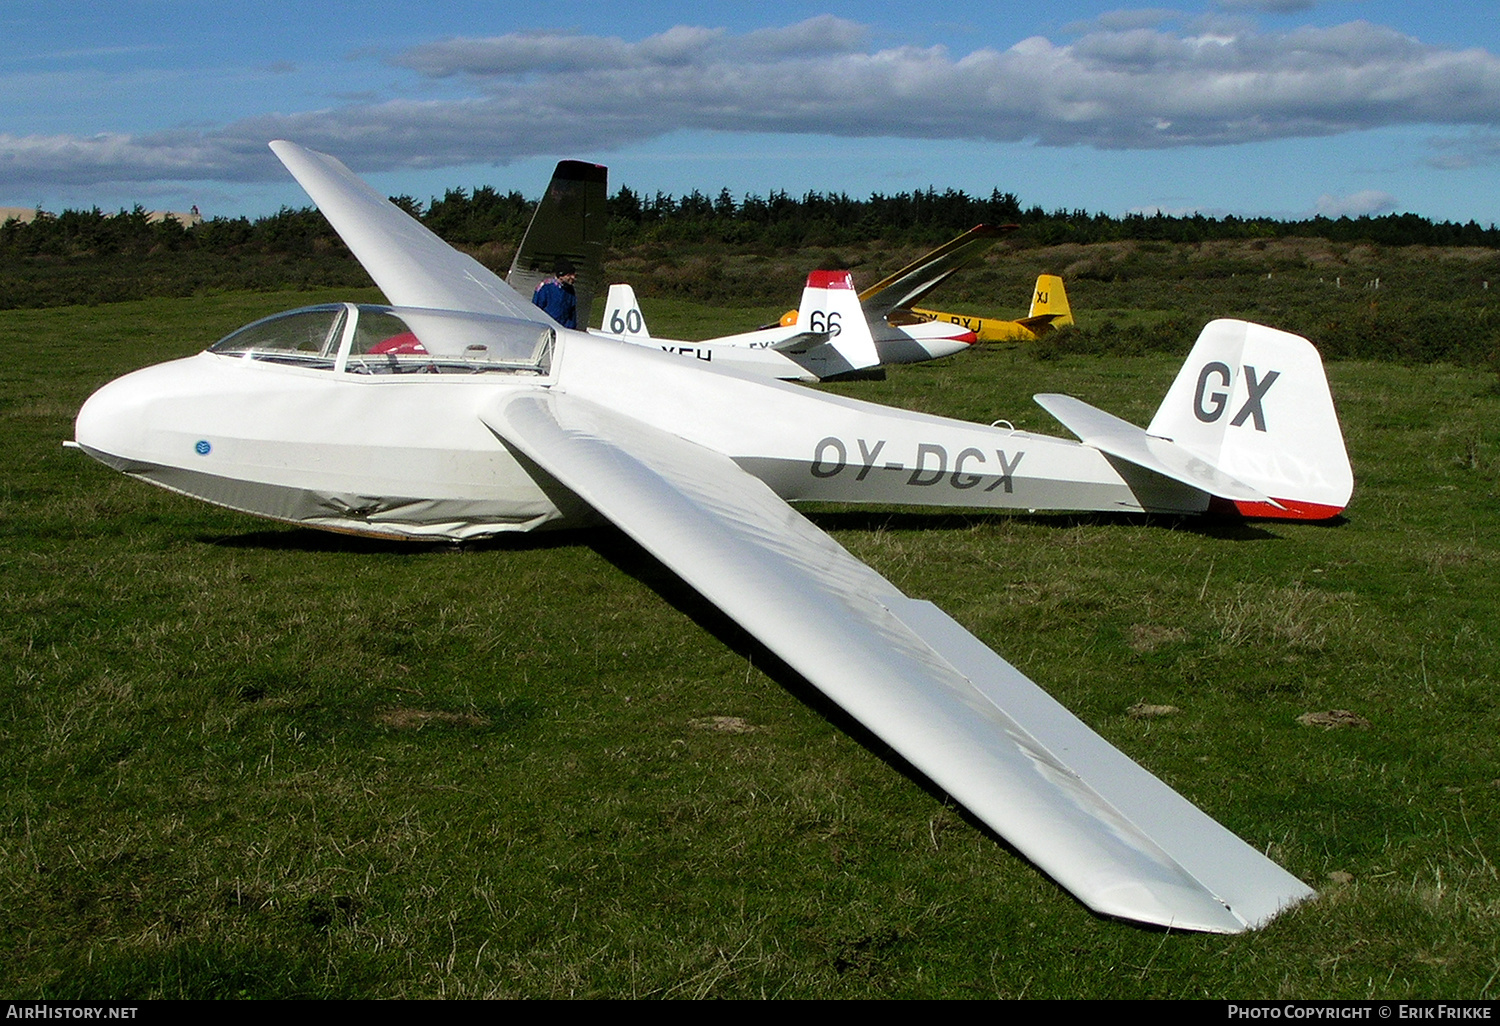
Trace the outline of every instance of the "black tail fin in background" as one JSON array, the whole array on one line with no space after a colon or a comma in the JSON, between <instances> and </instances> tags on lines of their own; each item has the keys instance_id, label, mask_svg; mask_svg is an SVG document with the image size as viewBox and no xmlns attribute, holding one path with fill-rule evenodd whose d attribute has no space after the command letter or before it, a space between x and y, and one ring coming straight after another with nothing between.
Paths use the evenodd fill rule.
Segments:
<instances>
[{"instance_id":1,"label":"black tail fin in background","mask_svg":"<svg viewBox=\"0 0 1500 1026\"><path fill-rule=\"evenodd\" d=\"M511 265L506 281L528 299L539 285L553 274L558 258L565 258L573 264L578 276L573 288L577 299L578 328L583 331L590 323L592 298L603 286L602 260L607 224L607 167L569 159L559 162Z\"/></svg>"}]
</instances>

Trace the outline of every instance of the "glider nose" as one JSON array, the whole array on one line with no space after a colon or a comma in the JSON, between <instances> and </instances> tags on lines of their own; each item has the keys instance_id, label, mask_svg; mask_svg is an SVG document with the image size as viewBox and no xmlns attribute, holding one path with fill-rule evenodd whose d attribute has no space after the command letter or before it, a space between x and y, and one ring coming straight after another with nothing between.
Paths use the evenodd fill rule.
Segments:
<instances>
[{"instance_id":1,"label":"glider nose","mask_svg":"<svg viewBox=\"0 0 1500 1026\"><path fill-rule=\"evenodd\" d=\"M125 379L119 379L100 388L87 399L75 419L74 440L85 449L97 453L118 453L122 447L120 443L134 421L138 420L139 405Z\"/></svg>"},{"instance_id":2,"label":"glider nose","mask_svg":"<svg viewBox=\"0 0 1500 1026\"><path fill-rule=\"evenodd\" d=\"M977 341L977 336L973 331L963 330L941 338L933 339L926 342L926 347L935 359L955 354L966 350Z\"/></svg>"},{"instance_id":3,"label":"glider nose","mask_svg":"<svg viewBox=\"0 0 1500 1026\"><path fill-rule=\"evenodd\" d=\"M161 368L153 367L138 371L104 385L86 400L75 419L74 439L81 448L103 462L120 469L123 462L144 456L144 445L148 424L148 407L159 390L156 386Z\"/></svg>"}]
</instances>

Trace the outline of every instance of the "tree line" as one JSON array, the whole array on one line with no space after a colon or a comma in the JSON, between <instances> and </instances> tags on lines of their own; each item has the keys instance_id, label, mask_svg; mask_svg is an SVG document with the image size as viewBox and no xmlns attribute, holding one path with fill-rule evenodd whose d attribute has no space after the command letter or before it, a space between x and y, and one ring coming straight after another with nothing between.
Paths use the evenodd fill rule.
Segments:
<instances>
[{"instance_id":1,"label":"tree line","mask_svg":"<svg viewBox=\"0 0 1500 1026\"><path fill-rule=\"evenodd\" d=\"M1015 194L995 190L987 197L971 196L960 190L921 190L857 199L843 193L807 192L799 198L782 191L736 198L723 188L713 198L695 189L680 197L659 192L650 197L624 186L608 199L609 243L619 249L651 242L716 244L776 249L870 241L937 243L980 223L1019 225L1011 241L1019 246L1135 240L1192 243L1216 240L1311 237L1394 246L1410 245L1500 247L1500 229L1475 222L1436 221L1411 213L1353 217L1293 219L1212 217L1201 214L1134 213L1117 216L1079 209L1046 211L1039 206L1023 207ZM168 253L314 255L345 254L341 242L314 207L286 208L260 218L215 217L189 227L171 218L153 221L141 206L128 211L66 210L59 214L41 212L29 223L13 219L0 226L0 261L120 256L147 257ZM536 205L521 194L484 187L450 190L424 204L404 195L392 199L447 241L467 247L517 243Z\"/></svg>"}]
</instances>

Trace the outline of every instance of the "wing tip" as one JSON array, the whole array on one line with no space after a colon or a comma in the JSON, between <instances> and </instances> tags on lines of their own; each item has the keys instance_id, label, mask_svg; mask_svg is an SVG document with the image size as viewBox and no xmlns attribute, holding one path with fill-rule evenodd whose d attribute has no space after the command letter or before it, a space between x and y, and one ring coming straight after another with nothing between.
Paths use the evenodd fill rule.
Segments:
<instances>
[{"instance_id":1,"label":"wing tip","mask_svg":"<svg viewBox=\"0 0 1500 1026\"><path fill-rule=\"evenodd\" d=\"M607 184L607 166L579 160L567 159L558 162L554 172L554 180L574 181Z\"/></svg>"}]
</instances>

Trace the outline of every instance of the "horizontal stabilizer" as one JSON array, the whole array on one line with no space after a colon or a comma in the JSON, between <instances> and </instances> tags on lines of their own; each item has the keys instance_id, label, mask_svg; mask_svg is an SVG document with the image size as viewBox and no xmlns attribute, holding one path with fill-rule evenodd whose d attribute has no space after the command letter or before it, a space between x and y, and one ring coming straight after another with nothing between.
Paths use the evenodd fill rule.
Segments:
<instances>
[{"instance_id":1,"label":"horizontal stabilizer","mask_svg":"<svg viewBox=\"0 0 1500 1026\"><path fill-rule=\"evenodd\" d=\"M790 354L801 354L817 346L829 341L830 335L826 332L809 332L795 334L768 347L779 352Z\"/></svg>"},{"instance_id":2,"label":"horizontal stabilizer","mask_svg":"<svg viewBox=\"0 0 1500 1026\"><path fill-rule=\"evenodd\" d=\"M1152 436L1143 429L1073 397L1056 393L1035 395L1034 399L1085 444L1111 455L1219 497L1239 502L1273 503L1268 496L1222 472L1198 456L1169 440Z\"/></svg>"},{"instance_id":3,"label":"horizontal stabilizer","mask_svg":"<svg viewBox=\"0 0 1500 1026\"><path fill-rule=\"evenodd\" d=\"M1015 323L1019 324L1034 332L1052 327L1061 315L1049 313L1036 316L1031 316L1017 319Z\"/></svg>"}]
</instances>

